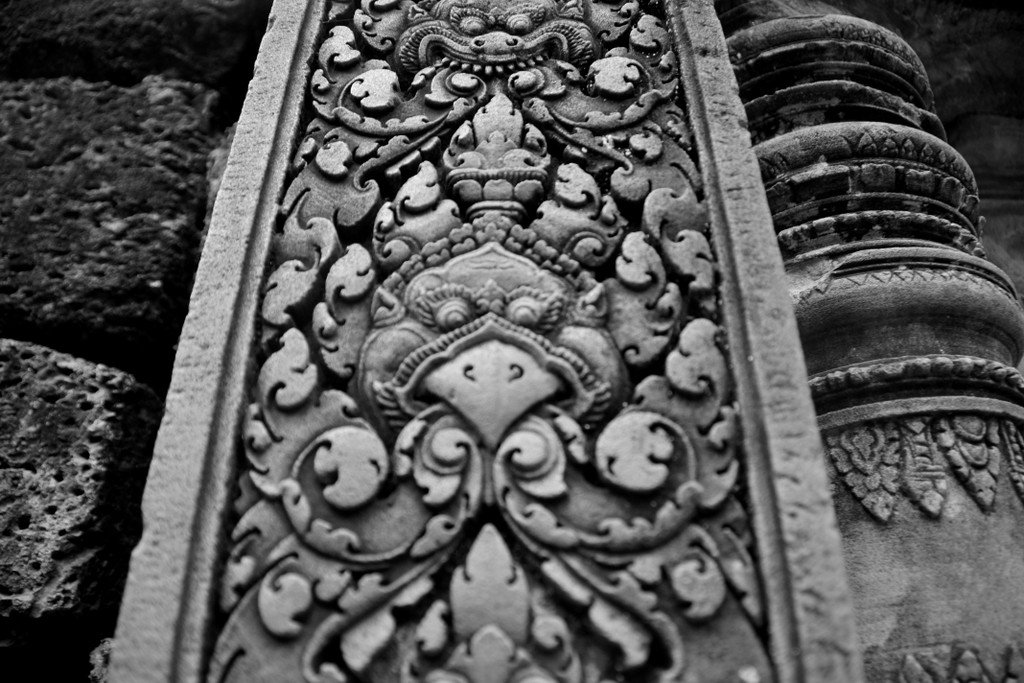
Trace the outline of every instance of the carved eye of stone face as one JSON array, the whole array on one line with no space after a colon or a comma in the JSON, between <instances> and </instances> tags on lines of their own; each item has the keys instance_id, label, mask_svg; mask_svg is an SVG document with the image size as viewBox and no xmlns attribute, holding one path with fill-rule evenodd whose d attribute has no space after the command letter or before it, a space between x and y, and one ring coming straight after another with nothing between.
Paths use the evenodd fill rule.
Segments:
<instances>
[{"instance_id":1,"label":"carved eye of stone face","mask_svg":"<svg viewBox=\"0 0 1024 683\"><path fill-rule=\"evenodd\" d=\"M518 13L510 16L505 22L508 32L514 34L523 35L532 31L534 27L534 23L530 16L522 13Z\"/></svg>"},{"instance_id":2,"label":"carved eye of stone face","mask_svg":"<svg viewBox=\"0 0 1024 683\"><path fill-rule=\"evenodd\" d=\"M532 296L519 296L506 305L506 316L508 320L518 325L529 328L535 327L539 322L546 308L545 304Z\"/></svg>"},{"instance_id":3,"label":"carved eye of stone face","mask_svg":"<svg viewBox=\"0 0 1024 683\"><path fill-rule=\"evenodd\" d=\"M487 17L481 12L472 8L460 7L456 7L451 10L450 17L451 23L461 32L467 35L478 35L484 33L488 28L488 24Z\"/></svg>"},{"instance_id":4,"label":"carved eye of stone face","mask_svg":"<svg viewBox=\"0 0 1024 683\"><path fill-rule=\"evenodd\" d=\"M458 297L454 297L445 300L438 304L434 310L434 318L436 323L440 329L447 331L455 329L470 322L473 318L473 312L471 303L462 298Z\"/></svg>"}]
</instances>

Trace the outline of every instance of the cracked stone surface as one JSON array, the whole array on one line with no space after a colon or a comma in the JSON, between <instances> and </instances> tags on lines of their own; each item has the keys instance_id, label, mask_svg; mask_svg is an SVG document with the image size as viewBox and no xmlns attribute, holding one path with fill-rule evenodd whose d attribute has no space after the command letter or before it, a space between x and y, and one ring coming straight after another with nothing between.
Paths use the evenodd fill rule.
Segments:
<instances>
[{"instance_id":1,"label":"cracked stone surface","mask_svg":"<svg viewBox=\"0 0 1024 683\"><path fill-rule=\"evenodd\" d=\"M127 559L141 529L139 505L161 408L159 398L127 374L28 343L0 339L0 664L12 660L21 648L46 643L52 650L55 634L69 632L85 643L81 663L87 664L87 653L113 625L127 568Z\"/></svg>"},{"instance_id":2,"label":"cracked stone surface","mask_svg":"<svg viewBox=\"0 0 1024 683\"><path fill-rule=\"evenodd\" d=\"M215 96L204 86L153 76L130 88L65 79L0 83L0 335L34 342L125 369L158 388L164 386L187 303L206 211L208 155L220 139L210 127L210 109Z\"/></svg>"}]
</instances>

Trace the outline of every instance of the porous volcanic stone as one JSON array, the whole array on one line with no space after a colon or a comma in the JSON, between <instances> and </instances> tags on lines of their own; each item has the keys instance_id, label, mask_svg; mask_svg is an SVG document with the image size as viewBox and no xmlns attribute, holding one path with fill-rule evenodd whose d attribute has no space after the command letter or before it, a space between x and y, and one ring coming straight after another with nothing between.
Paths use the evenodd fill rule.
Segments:
<instances>
[{"instance_id":1,"label":"porous volcanic stone","mask_svg":"<svg viewBox=\"0 0 1024 683\"><path fill-rule=\"evenodd\" d=\"M150 76L131 89L67 79L0 83L0 336L36 342L89 359L122 368L159 388L164 384L187 303L206 206L208 153L218 139L209 129L209 108L214 95L203 86Z\"/></svg>"},{"instance_id":2,"label":"porous volcanic stone","mask_svg":"<svg viewBox=\"0 0 1024 683\"><path fill-rule=\"evenodd\" d=\"M77 651L83 676L88 670L88 656L101 638L112 633L131 549L141 533L140 500L162 405L153 392L122 372L23 342L0 340L0 664L17 661L24 653L56 648L64 652ZM58 657L31 665L37 672L67 665Z\"/></svg>"},{"instance_id":3,"label":"porous volcanic stone","mask_svg":"<svg viewBox=\"0 0 1024 683\"><path fill-rule=\"evenodd\" d=\"M75 76L95 81L110 81L124 85L138 82L147 74L162 73L212 85L219 85L240 76L247 82L254 50L265 26L271 0L7 0L0 4L0 72L7 79Z\"/></svg>"}]
</instances>

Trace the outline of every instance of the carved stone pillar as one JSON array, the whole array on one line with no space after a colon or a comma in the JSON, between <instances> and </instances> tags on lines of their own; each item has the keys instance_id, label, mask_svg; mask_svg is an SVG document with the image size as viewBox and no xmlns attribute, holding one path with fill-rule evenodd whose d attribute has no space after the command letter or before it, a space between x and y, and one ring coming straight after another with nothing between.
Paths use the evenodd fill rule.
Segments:
<instances>
[{"instance_id":1,"label":"carved stone pillar","mask_svg":"<svg viewBox=\"0 0 1024 683\"><path fill-rule=\"evenodd\" d=\"M721 32L711 1L662 3L627 0L401 0L346 2L280 0L274 11L216 205L179 354L145 501L146 530L134 558L112 660L113 681L334 682L861 681L860 661L823 460L781 261Z\"/></svg>"},{"instance_id":2,"label":"carved stone pillar","mask_svg":"<svg viewBox=\"0 0 1024 683\"><path fill-rule=\"evenodd\" d=\"M1014 646L1024 645L1024 594L1019 587L1024 571L1024 443L1020 431L1024 413L1024 382L1015 368L1024 350L1024 316L1014 288L1004 273L985 260L979 237L978 188L970 168L946 141L923 67L913 51L894 33L854 17L837 14L822 2L718 2L787 271L828 458L869 681L1018 680Z\"/></svg>"}]
</instances>

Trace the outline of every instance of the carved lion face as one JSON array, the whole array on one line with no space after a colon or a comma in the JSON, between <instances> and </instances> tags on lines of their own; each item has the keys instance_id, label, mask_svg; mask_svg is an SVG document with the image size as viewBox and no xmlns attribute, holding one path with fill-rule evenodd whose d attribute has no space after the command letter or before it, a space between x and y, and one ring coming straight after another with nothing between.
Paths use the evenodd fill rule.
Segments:
<instances>
[{"instance_id":1,"label":"carved lion face","mask_svg":"<svg viewBox=\"0 0 1024 683\"><path fill-rule=\"evenodd\" d=\"M512 3L501 0L440 0L436 3L426 2L415 5L409 10L409 25L400 38L396 52L400 65L411 74L426 66L440 63L502 71L520 68L537 61L553 58L584 66L596 57L596 40L585 19L585 14L581 0L528 0Z\"/></svg>"}]
</instances>

